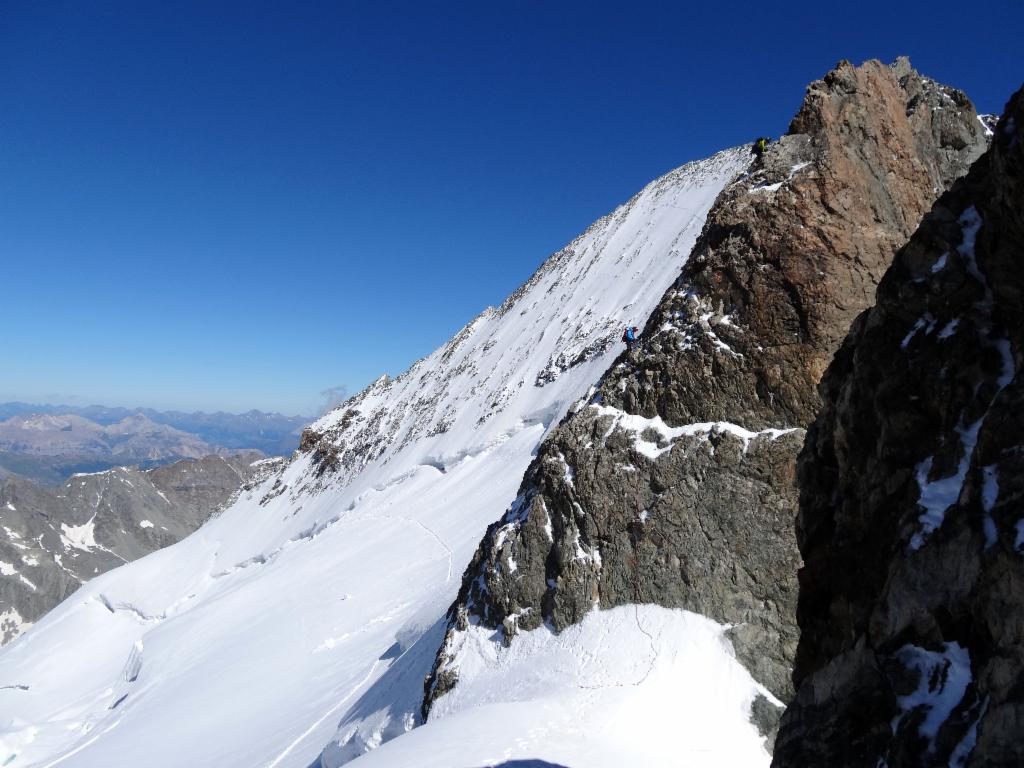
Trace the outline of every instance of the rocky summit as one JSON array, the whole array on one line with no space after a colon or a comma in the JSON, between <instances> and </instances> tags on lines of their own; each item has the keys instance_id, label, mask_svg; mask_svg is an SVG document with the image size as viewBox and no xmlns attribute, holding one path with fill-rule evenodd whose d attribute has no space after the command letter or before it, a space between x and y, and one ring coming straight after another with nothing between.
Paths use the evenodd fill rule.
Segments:
<instances>
[{"instance_id":1,"label":"rocky summit","mask_svg":"<svg viewBox=\"0 0 1024 768\"><path fill-rule=\"evenodd\" d=\"M1024 764L1024 643L1024 509L1024 389L1020 375L1024 337L1024 92L1016 93L996 127L991 149L937 204L896 258L878 288L877 304L857 320L821 384L824 407L810 431L799 461L800 505L797 530L803 559L798 615L801 634L794 674L798 692L782 723L773 766L1019 766Z\"/></svg>"},{"instance_id":2,"label":"rocky summit","mask_svg":"<svg viewBox=\"0 0 1024 768\"><path fill-rule=\"evenodd\" d=\"M90 578L176 542L195 530L244 486L282 463L282 459L262 459L256 451L226 457L210 456L197 460L184 460L145 471L129 466L101 472L75 475L57 489L48 489L22 478L12 477L0 484L0 645L13 639Z\"/></svg>"},{"instance_id":3,"label":"rocky summit","mask_svg":"<svg viewBox=\"0 0 1024 768\"><path fill-rule=\"evenodd\" d=\"M596 387L547 438L527 472L515 504L488 531L465 574L459 598L449 612L447 634L426 687L424 711L458 683L460 645L470 623L496 628L505 645L519 632L546 624L561 632L593 609L645 602L694 611L728 625L737 656L763 687L751 714L764 735L772 736L783 704L793 695L790 677L798 636L795 616L800 558L792 525L797 511L796 456L820 405L817 384L855 316L868 307L895 250L907 240L932 204L985 151L987 129L964 94L918 75L904 58L889 67L873 60L857 68L844 61L809 88L788 132L718 197L683 272L655 309L634 348L621 356Z\"/></svg>"}]
</instances>

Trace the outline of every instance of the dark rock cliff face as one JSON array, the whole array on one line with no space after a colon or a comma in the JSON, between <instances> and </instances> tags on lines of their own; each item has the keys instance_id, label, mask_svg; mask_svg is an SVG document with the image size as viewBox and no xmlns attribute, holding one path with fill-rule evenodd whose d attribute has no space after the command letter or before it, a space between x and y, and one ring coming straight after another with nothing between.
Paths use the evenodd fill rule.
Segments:
<instances>
[{"instance_id":1,"label":"dark rock cliff face","mask_svg":"<svg viewBox=\"0 0 1024 768\"><path fill-rule=\"evenodd\" d=\"M806 564L800 576L799 619L801 634L794 675L799 692L784 718L775 753L775 766L1020 766L1024 764L1024 387L1020 374L1024 339L1024 93L1017 92L997 126L990 151L935 206L879 284L877 305L857 320L821 385L824 408L810 431L799 461L800 495L798 538Z\"/></svg>"},{"instance_id":2,"label":"dark rock cliff face","mask_svg":"<svg viewBox=\"0 0 1024 768\"><path fill-rule=\"evenodd\" d=\"M737 654L759 681L784 702L791 697L790 673L797 640L795 613L799 557L792 525L796 510L795 458L819 403L816 385L854 317L866 307L896 248L906 241L936 197L985 150L985 130L965 96L920 77L903 60L890 68L873 61L856 68L844 62L811 87L788 133L718 198L684 272L648 321L640 341L544 442L513 507L489 530L466 573L459 599L450 611L448 634L426 688L424 711L458 680L453 641L469 621L501 629L507 643L518 629L533 629L546 622L558 632L592 609L643 601L692 610L729 624ZM755 708L765 733L771 731L778 712L762 698Z\"/></svg>"}]
</instances>

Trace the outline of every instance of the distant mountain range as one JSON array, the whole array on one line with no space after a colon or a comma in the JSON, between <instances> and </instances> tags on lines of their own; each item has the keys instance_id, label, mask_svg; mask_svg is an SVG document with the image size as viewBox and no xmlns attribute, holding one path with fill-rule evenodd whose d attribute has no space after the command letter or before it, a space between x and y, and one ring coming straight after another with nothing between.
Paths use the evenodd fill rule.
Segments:
<instances>
[{"instance_id":1,"label":"distant mountain range","mask_svg":"<svg viewBox=\"0 0 1024 768\"><path fill-rule=\"evenodd\" d=\"M0 478L13 474L30 478L49 485L57 485L76 472L95 472L126 464L150 467L185 458L198 458L209 455L225 455L241 450L255 450L268 455L287 455L297 447L299 434L306 421L304 417L290 417L253 410L243 414L162 412L151 409L110 408L102 406L80 407L9 402L0 404Z\"/></svg>"}]
</instances>

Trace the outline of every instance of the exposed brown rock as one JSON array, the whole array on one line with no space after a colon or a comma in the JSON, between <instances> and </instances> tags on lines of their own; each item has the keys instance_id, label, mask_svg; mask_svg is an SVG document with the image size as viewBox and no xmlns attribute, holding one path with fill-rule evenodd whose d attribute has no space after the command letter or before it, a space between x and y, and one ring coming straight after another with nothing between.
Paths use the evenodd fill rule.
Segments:
<instances>
[{"instance_id":1,"label":"exposed brown rock","mask_svg":"<svg viewBox=\"0 0 1024 768\"><path fill-rule=\"evenodd\" d=\"M774 766L1024 766L1024 408L1024 385L1019 374L1024 343L1024 95L1020 92L1009 103L987 154L937 203L880 283L876 306L858 319L822 383L824 408L808 435L799 466L801 492L798 537L806 564L800 576L799 620L801 635L794 677L799 693L783 719Z\"/></svg>"},{"instance_id":2,"label":"exposed brown rock","mask_svg":"<svg viewBox=\"0 0 1024 768\"><path fill-rule=\"evenodd\" d=\"M692 610L731 624L738 657L781 700L791 696L790 669L796 646L796 571L800 562L792 526L796 509L795 458L806 426L820 407L815 386L854 316L870 304L876 283L956 167L965 167L985 149L984 130L968 101L946 100L947 90L924 80L901 62L892 69L874 61L857 68L844 61L823 80L812 84L790 131L718 198L684 272L648 321L639 345L606 374L594 396L580 406L548 437L527 474L517 504L489 530L465 576L461 594L450 613L449 641L470 616L503 631L507 642L517 628L530 629L548 621L557 631L579 620L591 608L645 601ZM971 141L954 151L932 122L916 117L923 99L931 99ZM425 709L458 679L447 640L428 685ZM756 709L763 729L773 729L762 701Z\"/></svg>"}]
</instances>

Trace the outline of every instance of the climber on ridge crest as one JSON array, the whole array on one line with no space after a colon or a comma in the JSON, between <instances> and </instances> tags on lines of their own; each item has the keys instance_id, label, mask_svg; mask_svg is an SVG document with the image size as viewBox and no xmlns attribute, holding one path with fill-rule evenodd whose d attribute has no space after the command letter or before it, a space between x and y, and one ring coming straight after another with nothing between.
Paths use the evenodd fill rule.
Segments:
<instances>
[{"instance_id":1,"label":"climber on ridge crest","mask_svg":"<svg viewBox=\"0 0 1024 768\"><path fill-rule=\"evenodd\" d=\"M633 345L637 342L638 327L625 327L622 337L622 341L626 344L627 351L632 351Z\"/></svg>"}]
</instances>

